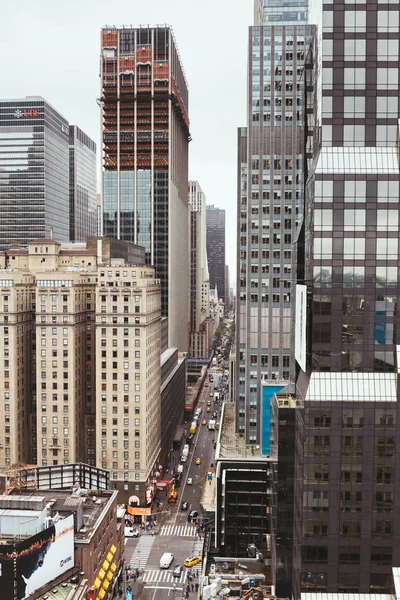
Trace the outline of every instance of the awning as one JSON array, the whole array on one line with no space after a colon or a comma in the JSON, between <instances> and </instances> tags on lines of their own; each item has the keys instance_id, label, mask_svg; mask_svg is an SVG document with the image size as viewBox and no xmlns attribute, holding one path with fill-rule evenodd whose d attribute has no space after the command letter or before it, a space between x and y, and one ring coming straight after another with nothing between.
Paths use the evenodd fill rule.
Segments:
<instances>
[{"instance_id":1,"label":"awning","mask_svg":"<svg viewBox=\"0 0 400 600\"><path fill-rule=\"evenodd\" d=\"M135 507L127 506L127 511L129 514L138 516L149 515L151 514L151 509L150 507L146 508L142 507Z\"/></svg>"}]
</instances>

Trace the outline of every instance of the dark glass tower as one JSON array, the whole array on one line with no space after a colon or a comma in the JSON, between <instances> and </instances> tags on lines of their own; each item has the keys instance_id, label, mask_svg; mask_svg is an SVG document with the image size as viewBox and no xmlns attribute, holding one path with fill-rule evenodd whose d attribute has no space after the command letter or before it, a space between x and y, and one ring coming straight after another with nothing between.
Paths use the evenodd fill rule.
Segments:
<instances>
[{"instance_id":1,"label":"dark glass tower","mask_svg":"<svg viewBox=\"0 0 400 600\"><path fill-rule=\"evenodd\" d=\"M42 97L29 96L24 99L8 100L0 101L0 249L3 250L16 243L25 245L33 239L51 237L51 228L56 239L60 242L69 242L69 123Z\"/></svg>"},{"instance_id":2,"label":"dark glass tower","mask_svg":"<svg viewBox=\"0 0 400 600\"><path fill-rule=\"evenodd\" d=\"M162 287L162 316L168 316L169 345L186 351L188 346L188 288L189 284L188 249L188 143L190 139L189 129L187 84L173 34L170 27L103 29L101 37L101 89L103 160L103 234L145 246L147 262L154 265Z\"/></svg>"},{"instance_id":3,"label":"dark glass tower","mask_svg":"<svg viewBox=\"0 0 400 600\"><path fill-rule=\"evenodd\" d=\"M207 254L210 283L210 289L214 290L217 286L218 298L225 302L225 210L210 205L206 207L207 233Z\"/></svg>"},{"instance_id":4,"label":"dark glass tower","mask_svg":"<svg viewBox=\"0 0 400 600\"><path fill-rule=\"evenodd\" d=\"M399 103L399 4L342 4L336 2L323 4L322 53L321 79L311 78L307 83L308 96L317 95L320 109L309 114L307 131L314 140L307 177L304 227L304 268L307 291L302 312L306 335L297 355L304 369L297 380L297 388L304 401L304 414L298 423L299 449L296 480L298 484L294 534L296 550L294 579L294 597L299 599L301 591L369 593L393 593L391 568L400 562L400 474L399 343L400 319L397 305L399 296Z\"/></svg>"}]
</instances>

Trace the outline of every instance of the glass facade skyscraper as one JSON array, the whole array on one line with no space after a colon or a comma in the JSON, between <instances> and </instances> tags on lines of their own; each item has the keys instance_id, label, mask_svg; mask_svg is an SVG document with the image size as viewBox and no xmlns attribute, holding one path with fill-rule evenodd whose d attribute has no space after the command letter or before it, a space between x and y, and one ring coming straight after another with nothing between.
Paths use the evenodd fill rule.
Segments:
<instances>
[{"instance_id":1,"label":"glass facade skyscraper","mask_svg":"<svg viewBox=\"0 0 400 600\"><path fill-rule=\"evenodd\" d=\"M187 351L189 338L188 289L189 282L188 247L188 143L190 139L188 113L188 90L180 59L170 27L103 28L101 40L101 94L103 125L102 129L103 155L103 234L145 246L147 262L156 268L156 277L161 280L162 296L162 315L168 317L169 345Z\"/></svg>"},{"instance_id":2,"label":"glass facade skyscraper","mask_svg":"<svg viewBox=\"0 0 400 600\"><path fill-rule=\"evenodd\" d=\"M210 283L210 289L214 290L217 286L218 298L225 302L225 210L210 205L206 207L207 239L207 255Z\"/></svg>"},{"instance_id":3,"label":"glass facade skyscraper","mask_svg":"<svg viewBox=\"0 0 400 600\"><path fill-rule=\"evenodd\" d=\"M294 382L295 367L291 357L292 282L296 277L293 245L302 204L303 142L303 97L302 86L306 53L312 28L307 24L308 3L294 0L269 1L255 2L255 19L260 25L249 28L249 99L247 127L239 129L238 140L238 246L237 343L237 384L236 423L237 431L245 436L249 443L260 443L261 381Z\"/></svg>"},{"instance_id":4,"label":"glass facade skyscraper","mask_svg":"<svg viewBox=\"0 0 400 600\"><path fill-rule=\"evenodd\" d=\"M311 63L306 82L307 113L306 118L308 163L306 173L304 224L298 241L304 255L304 283L307 288L301 317L305 319L304 348L297 347L297 356L304 358L297 382L297 392L304 402L304 413L298 412L298 436L299 444L296 483L294 598L300 598L301 592L393 594L392 568L400 562L400 482L399 441L400 437L399 366L399 225L400 174L399 153L399 4L326 2L323 6L321 71Z\"/></svg>"},{"instance_id":5,"label":"glass facade skyscraper","mask_svg":"<svg viewBox=\"0 0 400 600\"><path fill-rule=\"evenodd\" d=\"M51 228L56 239L62 242L69 241L69 129L68 122L42 97L27 97L22 99L0 101L0 249L4 250L14 244L26 245L30 240L42 237L50 237Z\"/></svg>"},{"instance_id":6,"label":"glass facade skyscraper","mask_svg":"<svg viewBox=\"0 0 400 600\"><path fill-rule=\"evenodd\" d=\"M89 237L97 235L97 210L96 195L97 191L96 160L96 144L78 126L70 126L69 130L70 178L70 241L83 242Z\"/></svg>"}]
</instances>

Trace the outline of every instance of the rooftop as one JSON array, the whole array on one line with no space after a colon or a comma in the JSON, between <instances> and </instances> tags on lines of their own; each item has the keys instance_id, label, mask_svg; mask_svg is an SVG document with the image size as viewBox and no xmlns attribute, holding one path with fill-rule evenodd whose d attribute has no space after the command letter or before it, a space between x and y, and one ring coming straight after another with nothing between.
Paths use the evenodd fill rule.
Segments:
<instances>
[{"instance_id":1,"label":"rooftop","mask_svg":"<svg viewBox=\"0 0 400 600\"><path fill-rule=\"evenodd\" d=\"M69 490L50 490L42 493L46 504L50 505L52 514L58 513L75 513L79 510L82 510L82 516L83 524L75 534L75 543L85 543L89 542L95 532L102 522L104 517L116 499L117 491L107 490L98 490L92 491L80 489L73 493ZM21 509L21 498L23 497L26 508L30 503L34 504L38 499L34 492L19 490L8 495L11 505L15 497L16 503L12 508L15 510L18 506L18 513L29 513L32 511Z\"/></svg>"},{"instance_id":2,"label":"rooftop","mask_svg":"<svg viewBox=\"0 0 400 600\"><path fill-rule=\"evenodd\" d=\"M343 402L397 402L397 373L379 373L343 372L339 373L331 372L315 372L311 374L310 381L306 395L306 401Z\"/></svg>"},{"instance_id":3,"label":"rooftop","mask_svg":"<svg viewBox=\"0 0 400 600\"><path fill-rule=\"evenodd\" d=\"M253 444L247 444L244 435L237 434L235 427L235 403L224 403L223 410L221 417L221 423L216 452L216 460L230 459L235 460L267 461L278 460L274 453L269 456L262 454L261 446ZM274 451L275 446L271 443L271 450Z\"/></svg>"}]
</instances>

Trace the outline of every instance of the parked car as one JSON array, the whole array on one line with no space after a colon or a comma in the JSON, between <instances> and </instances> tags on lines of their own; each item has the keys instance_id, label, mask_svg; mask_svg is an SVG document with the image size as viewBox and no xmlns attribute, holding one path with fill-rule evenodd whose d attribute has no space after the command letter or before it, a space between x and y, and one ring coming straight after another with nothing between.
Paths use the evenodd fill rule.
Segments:
<instances>
[{"instance_id":1,"label":"parked car","mask_svg":"<svg viewBox=\"0 0 400 600\"><path fill-rule=\"evenodd\" d=\"M127 537L136 538L140 536L140 533L138 529L135 529L131 527L125 527L124 535Z\"/></svg>"}]
</instances>

